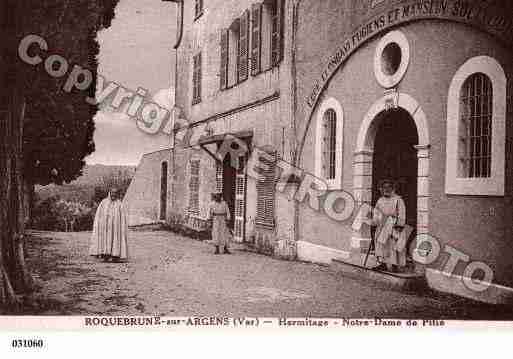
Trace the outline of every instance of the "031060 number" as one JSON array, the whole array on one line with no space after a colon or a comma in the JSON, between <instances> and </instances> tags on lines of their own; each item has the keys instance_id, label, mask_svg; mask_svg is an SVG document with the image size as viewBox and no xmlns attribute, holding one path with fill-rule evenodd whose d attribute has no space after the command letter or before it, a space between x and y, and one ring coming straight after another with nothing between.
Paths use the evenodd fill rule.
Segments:
<instances>
[{"instance_id":1,"label":"031060 number","mask_svg":"<svg viewBox=\"0 0 513 359\"><path fill-rule=\"evenodd\" d=\"M10 345L14 348L42 348L44 347L44 343L42 339L13 339Z\"/></svg>"}]
</instances>

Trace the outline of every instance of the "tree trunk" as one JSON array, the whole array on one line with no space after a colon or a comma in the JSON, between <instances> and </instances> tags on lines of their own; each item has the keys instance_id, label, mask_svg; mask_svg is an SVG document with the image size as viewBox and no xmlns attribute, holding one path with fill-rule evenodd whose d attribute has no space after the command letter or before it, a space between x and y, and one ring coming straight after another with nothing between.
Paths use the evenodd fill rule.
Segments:
<instances>
[{"instance_id":1,"label":"tree trunk","mask_svg":"<svg viewBox=\"0 0 513 359\"><path fill-rule=\"evenodd\" d=\"M25 195L25 179L23 173L24 173L23 148L23 131L25 118L26 102L25 98L22 98L19 107L19 119L16 125L18 126L17 137L18 142L16 150L16 170L15 174L16 178L18 199L18 231L17 233L15 247L17 266L19 277L19 288L25 292L31 291L33 288L33 279L28 270L25 260L25 231L27 220L27 213Z\"/></svg>"},{"instance_id":2,"label":"tree trunk","mask_svg":"<svg viewBox=\"0 0 513 359\"><path fill-rule=\"evenodd\" d=\"M24 176L23 177L23 182L24 200L25 222L25 226L30 229L32 225L32 215L34 206L35 196L35 187L33 183Z\"/></svg>"},{"instance_id":3,"label":"tree trunk","mask_svg":"<svg viewBox=\"0 0 513 359\"><path fill-rule=\"evenodd\" d=\"M23 154L22 141L25 110L24 80L17 55L18 37L23 6L28 4L24 1L7 0L0 3L0 30L3 40L0 46L0 310L14 304L18 304L19 300L16 294L21 294L32 288L32 280L27 269L24 256L24 222L25 212L23 208L23 178L22 158Z\"/></svg>"},{"instance_id":4,"label":"tree trunk","mask_svg":"<svg viewBox=\"0 0 513 359\"><path fill-rule=\"evenodd\" d=\"M9 96L7 110L2 117L2 125L0 129L0 134L2 146L2 151L0 151L0 197L2 213L0 223L0 233L1 237L0 246L0 299L3 304L11 305L17 301L13 284L19 284L17 273L16 257L18 232L20 227L18 205L19 200L18 187L16 181L16 170L17 152L19 144L19 120L14 110L16 106L15 94L14 96Z\"/></svg>"},{"instance_id":5,"label":"tree trunk","mask_svg":"<svg viewBox=\"0 0 513 359\"><path fill-rule=\"evenodd\" d=\"M33 282L26 265L24 255L24 219L22 167L22 132L25 104L23 97L17 91L13 91L8 104L8 111L2 114L0 129L0 136L2 149L0 153L0 206L1 210L0 221L0 305L6 306L19 303L16 294L26 293L33 288Z\"/></svg>"}]
</instances>

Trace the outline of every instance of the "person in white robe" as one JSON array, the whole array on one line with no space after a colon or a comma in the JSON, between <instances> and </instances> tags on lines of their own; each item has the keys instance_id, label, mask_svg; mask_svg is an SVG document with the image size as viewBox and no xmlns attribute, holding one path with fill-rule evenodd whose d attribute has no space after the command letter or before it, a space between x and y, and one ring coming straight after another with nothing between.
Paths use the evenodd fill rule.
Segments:
<instances>
[{"instance_id":1,"label":"person in white robe","mask_svg":"<svg viewBox=\"0 0 513 359\"><path fill-rule=\"evenodd\" d=\"M99 258L103 258L106 254L107 242L107 225L107 214L109 213L112 202L111 198L109 193L107 197L102 200L97 208L93 225L93 230L90 243L89 255Z\"/></svg>"},{"instance_id":2,"label":"person in white robe","mask_svg":"<svg viewBox=\"0 0 513 359\"><path fill-rule=\"evenodd\" d=\"M99 256L106 261L120 262L128 260L128 225L126 211L122 202L119 190L113 188L106 199L100 204L95 217L90 254Z\"/></svg>"},{"instance_id":3,"label":"person in white robe","mask_svg":"<svg viewBox=\"0 0 513 359\"><path fill-rule=\"evenodd\" d=\"M395 182L389 180L385 180L380 183L380 190L382 195L377 202L373 212L373 225L376 226L375 237L375 250L376 256L381 264L375 269L386 270L393 272L397 272L402 268L406 266L406 254L407 250L405 245L398 245L399 236L397 231L401 231L404 228L406 220L406 210L404 201L395 191Z\"/></svg>"},{"instance_id":4,"label":"person in white robe","mask_svg":"<svg viewBox=\"0 0 513 359\"><path fill-rule=\"evenodd\" d=\"M220 248L224 247L223 253L227 254L231 254L228 248L229 246L229 240L231 235L228 227L228 223L230 220L230 211L228 205L222 198L222 194L216 191L212 196L213 200L209 209L209 218L212 230L212 240L214 243L216 249L214 254L220 254Z\"/></svg>"}]
</instances>

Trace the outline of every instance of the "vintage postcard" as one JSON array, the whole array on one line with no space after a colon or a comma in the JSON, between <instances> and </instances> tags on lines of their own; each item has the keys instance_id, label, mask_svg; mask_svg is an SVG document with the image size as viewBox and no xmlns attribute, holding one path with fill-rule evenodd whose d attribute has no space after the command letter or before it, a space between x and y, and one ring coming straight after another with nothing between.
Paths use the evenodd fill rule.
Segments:
<instances>
[{"instance_id":1,"label":"vintage postcard","mask_svg":"<svg viewBox=\"0 0 513 359\"><path fill-rule=\"evenodd\" d=\"M513 2L506 0L72 0L1 0L0 13L0 331L18 330L8 344L14 349L43 347L45 341L22 336L23 330L124 331L279 330L301 329L340 331L388 329L494 328L513 329Z\"/></svg>"}]
</instances>

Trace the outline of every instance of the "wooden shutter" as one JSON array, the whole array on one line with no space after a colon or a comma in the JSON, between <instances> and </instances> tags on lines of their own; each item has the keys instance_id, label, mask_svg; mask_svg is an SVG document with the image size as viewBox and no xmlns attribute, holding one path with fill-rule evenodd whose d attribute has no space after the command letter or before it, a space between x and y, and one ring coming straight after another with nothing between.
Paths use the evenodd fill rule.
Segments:
<instances>
[{"instance_id":1,"label":"wooden shutter","mask_svg":"<svg viewBox=\"0 0 513 359\"><path fill-rule=\"evenodd\" d=\"M190 171L189 194L189 214L199 215L199 193L200 179L199 175L200 167L200 160L190 160Z\"/></svg>"},{"instance_id":2,"label":"wooden shutter","mask_svg":"<svg viewBox=\"0 0 513 359\"><path fill-rule=\"evenodd\" d=\"M222 192L223 190L223 165L219 162L216 161L215 165L216 167L216 191L218 192Z\"/></svg>"},{"instance_id":3,"label":"wooden shutter","mask_svg":"<svg viewBox=\"0 0 513 359\"><path fill-rule=\"evenodd\" d=\"M235 195L234 222L234 241L242 243L244 241L245 233L246 198L246 162L244 157L240 157L238 163L238 168L236 172Z\"/></svg>"},{"instance_id":4,"label":"wooden shutter","mask_svg":"<svg viewBox=\"0 0 513 359\"><path fill-rule=\"evenodd\" d=\"M251 72L252 76L255 76L261 72L261 64L262 28L262 10L263 4L253 4L251 12L252 16L251 23Z\"/></svg>"},{"instance_id":5,"label":"wooden shutter","mask_svg":"<svg viewBox=\"0 0 513 359\"><path fill-rule=\"evenodd\" d=\"M201 53L198 54L193 57L193 104L195 104L201 102L201 63L202 62Z\"/></svg>"},{"instance_id":6,"label":"wooden shutter","mask_svg":"<svg viewBox=\"0 0 513 359\"><path fill-rule=\"evenodd\" d=\"M229 29L223 29L221 33L220 56L221 56L220 63L220 89L223 90L228 87L228 75L229 53Z\"/></svg>"},{"instance_id":7,"label":"wooden shutter","mask_svg":"<svg viewBox=\"0 0 513 359\"><path fill-rule=\"evenodd\" d=\"M276 174L276 152L271 153L273 159L270 163L267 158L260 157L260 159L267 169L260 171L260 177L257 183L257 205L256 224L268 227L274 227L275 207L275 196Z\"/></svg>"},{"instance_id":8,"label":"wooden shutter","mask_svg":"<svg viewBox=\"0 0 513 359\"><path fill-rule=\"evenodd\" d=\"M283 57L283 26L284 4L285 0L275 0L273 9L271 37L271 63L273 67L278 66L281 61Z\"/></svg>"},{"instance_id":9,"label":"wooden shutter","mask_svg":"<svg viewBox=\"0 0 513 359\"><path fill-rule=\"evenodd\" d=\"M239 40L238 49L238 64L237 75L238 82L242 82L248 79L248 70L249 48L249 26L250 14L249 10L246 10L240 20Z\"/></svg>"}]
</instances>

